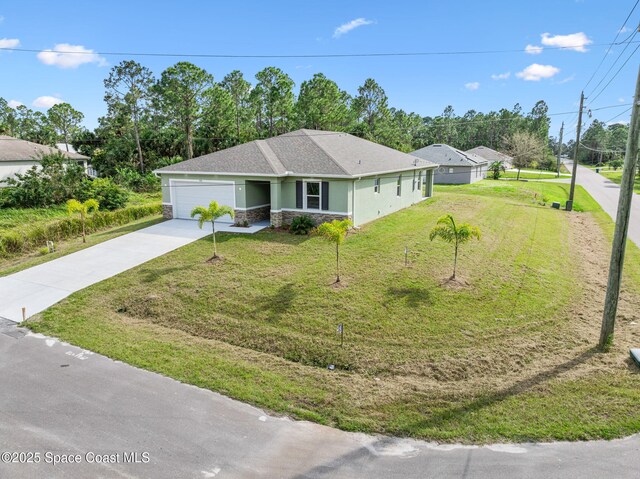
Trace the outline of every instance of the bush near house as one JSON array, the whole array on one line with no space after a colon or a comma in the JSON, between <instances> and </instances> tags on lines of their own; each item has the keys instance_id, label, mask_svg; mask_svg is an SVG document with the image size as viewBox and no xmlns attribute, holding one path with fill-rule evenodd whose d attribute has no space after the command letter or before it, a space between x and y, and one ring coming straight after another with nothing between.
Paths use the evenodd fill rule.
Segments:
<instances>
[{"instance_id":1,"label":"bush near house","mask_svg":"<svg viewBox=\"0 0 640 479\"><path fill-rule=\"evenodd\" d=\"M69 217L42 224L28 224L22 227L18 227L0 234L0 256L9 256L36 250L44 245L48 241L59 241L82 235L82 221L78 218ZM162 206L158 204L150 204L139 206L133 206L113 211L99 211L86 218L85 228L88 234L111 227L125 224L147 216L161 214Z\"/></svg>"}]
</instances>

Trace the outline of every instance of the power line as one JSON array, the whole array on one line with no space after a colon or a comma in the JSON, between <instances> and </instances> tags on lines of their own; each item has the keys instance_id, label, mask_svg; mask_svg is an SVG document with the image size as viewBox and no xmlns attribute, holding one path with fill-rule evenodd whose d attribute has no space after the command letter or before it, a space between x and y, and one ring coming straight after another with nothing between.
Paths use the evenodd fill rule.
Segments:
<instances>
[{"instance_id":1,"label":"power line","mask_svg":"<svg viewBox=\"0 0 640 479\"><path fill-rule=\"evenodd\" d=\"M617 150L601 149L597 149L589 147L580 142L580 146L588 150L596 152L605 153L623 153L626 151L624 150Z\"/></svg>"},{"instance_id":2,"label":"power line","mask_svg":"<svg viewBox=\"0 0 640 479\"><path fill-rule=\"evenodd\" d=\"M626 24L640 1L640 0L636 0L635 3L613 40L604 54L600 62L586 84L585 85L582 90L584 91L591 82L597 73L604 62L616 41L618 37L626 25ZM628 39L632 36L632 34Z\"/></svg>"},{"instance_id":3,"label":"power line","mask_svg":"<svg viewBox=\"0 0 640 479\"><path fill-rule=\"evenodd\" d=\"M640 46L639 44L635 49L629 56L616 72L604 86L592 100L591 98L590 104L594 102L607 88L620 72L628 62L638 50ZM615 66L615 61L614 64Z\"/></svg>"},{"instance_id":4,"label":"power line","mask_svg":"<svg viewBox=\"0 0 640 479\"><path fill-rule=\"evenodd\" d=\"M608 120L604 122L606 124L619 117L630 111L632 108L633 107L629 107L629 108L615 116Z\"/></svg>"},{"instance_id":5,"label":"power line","mask_svg":"<svg viewBox=\"0 0 640 479\"><path fill-rule=\"evenodd\" d=\"M333 54L326 53L322 54L243 54L178 53L156 52L127 52L105 51L101 52L89 51L70 51L46 49L34 49L2 47L0 51L10 51L28 53L50 52L61 54L86 55L144 57L179 57L202 58L237 58L254 59L277 58L342 58L367 57L437 56L460 55L489 54L518 53L526 52L525 49L479 50L441 51L411 52L376 52ZM569 50L585 46L581 44L556 47L544 47L548 50ZM589 45L593 47L619 45L624 42L610 44L606 43ZM640 43L640 41L632 41L628 43Z\"/></svg>"}]
</instances>

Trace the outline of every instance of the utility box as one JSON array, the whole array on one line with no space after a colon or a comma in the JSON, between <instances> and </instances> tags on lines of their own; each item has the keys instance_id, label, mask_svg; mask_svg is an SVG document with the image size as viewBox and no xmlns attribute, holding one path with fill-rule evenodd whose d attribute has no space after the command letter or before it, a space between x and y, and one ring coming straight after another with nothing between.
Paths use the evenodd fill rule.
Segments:
<instances>
[{"instance_id":1,"label":"utility box","mask_svg":"<svg viewBox=\"0 0 640 479\"><path fill-rule=\"evenodd\" d=\"M632 359L636 364L639 368L640 366L640 349L630 349L630 355Z\"/></svg>"},{"instance_id":2,"label":"utility box","mask_svg":"<svg viewBox=\"0 0 640 479\"><path fill-rule=\"evenodd\" d=\"M597 174L598 173L600 172L600 168L596 168L595 170Z\"/></svg>"},{"instance_id":3,"label":"utility box","mask_svg":"<svg viewBox=\"0 0 640 479\"><path fill-rule=\"evenodd\" d=\"M557 209L559 210L560 208L560 203L558 202L553 202L551 206L552 208Z\"/></svg>"},{"instance_id":4,"label":"utility box","mask_svg":"<svg viewBox=\"0 0 640 479\"><path fill-rule=\"evenodd\" d=\"M574 203L570 200L567 200L565 204L565 210L568 211L572 211L572 203Z\"/></svg>"}]
</instances>

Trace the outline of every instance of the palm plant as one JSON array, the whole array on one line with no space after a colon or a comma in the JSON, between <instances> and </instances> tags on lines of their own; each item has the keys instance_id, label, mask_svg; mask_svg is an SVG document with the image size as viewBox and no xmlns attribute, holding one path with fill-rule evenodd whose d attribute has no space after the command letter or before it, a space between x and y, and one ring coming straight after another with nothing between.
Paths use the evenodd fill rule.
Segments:
<instances>
[{"instance_id":1,"label":"palm plant","mask_svg":"<svg viewBox=\"0 0 640 479\"><path fill-rule=\"evenodd\" d=\"M211 201L208 208L203 206L196 206L191 212L191 217L193 218L199 214L198 222L199 228L202 229L205 222L211 222L212 228L212 237L214 248L214 253L213 258L218 258L217 252L215 230L215 221L223 216L228 215L233 219L235 215L233 208L225 205L219 205L217 201Z\"/></svg>"},{"instance_id":2,"label":"palm plant","mask_svg":"<svg viewBox=\"0 0 640 479\"><path fill-rule=\"evenodd\" d=\"M68 200L66 205L68 214L71 215L75 213L79 213L82 225L82 233L83 243L86 243L86 225L85 227L86 217L92 212L98 210L99 204L97 200L93 199L89 199L83 202L81 202L75 199Z\"/></svg>"},{"instance_id":3,"label":"palm plant","mask_svg":"<svg viewBox=\"0 0 640 479\"><path fill-rule=\"evenodd\" d=\"M328 240L336 245L336 283L340 283L339 256L339 247L346 237L348 229L353 226L352 220L345 219L343 220L335 220L321 224L316 230L317 234Z\"/></svg>"},{"instance_id":4,"label":"palm plant","mask_svg":"<svg viewBox=\"0 0 640 479\"><path fill-rule=\"evenodd\" d=\"M480 240L481 234L478 227L472 226L467 223L456 225L455 221L452 215L448 214L439 218L436 225L431 231L429 237L431 241L438 237L449 243L453 243L455 248L453 274L451 279L456 279L456 274L458 251L459 245L466 243L474 237Z\"/></svg>"}]
</instances>

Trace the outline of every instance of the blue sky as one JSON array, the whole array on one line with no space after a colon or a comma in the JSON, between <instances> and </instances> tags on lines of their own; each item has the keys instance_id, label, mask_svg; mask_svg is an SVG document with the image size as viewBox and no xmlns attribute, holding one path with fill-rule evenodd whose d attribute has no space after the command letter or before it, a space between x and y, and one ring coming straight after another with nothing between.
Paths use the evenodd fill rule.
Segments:
<instances>
[{"instance_id":1,"label":"blue sky","mask_svg":"<svg viewBox=\"0 0 640 479\"><path fill-rule=\"evenodd\" d=\"M101 52L154 52L248 54L304 54L519 49L544 47L537 55L523 52L492 54L414 57L271 59L187 59L212 73L217 81L233 69L240 69L250 81L257 71L272 64L285 70L296 83L296 94L301 82L320 71L353 95L368 76L384 86L392 106L425 115L438 115L449 103L459 115L470 109L486 112L520 103L527 112L540 98L547 102L551 113L575 111L581 90L603 57L606 47L597 45L611 42L635 2L631 0L441 1L326 1L319 2L275 1L215 2L211 1L151 2L110 0L105 2L39 1L24 0L0 4L0 45L42 50L62 45L65 50L78 48ZM42 111L56 99L67 101L85 114L85 125L90 128L97 126L97 118L105 113L103 79L108 75L109 67L128 57L90 55L74 56L4 51L0 53L0 96ZM638 64L636 55L590 108L629 103L633 93ZM132 57L152 69L156 75L182 58ZM587 92L599 81L623 47L614 47ZM608 120L628 107L595 111L592 119ZM563 119L572 127L575 115L553 116L552 132L555 136ZM629 32L621 32L619 40L628 36L640 18L639 7L628 21ZM576 50L549 50L549 45L584 45ZM634 43L623 56L623 60L636 47ZM628 120L628 113L615 120ZM88 62L77 65L79 57Z\"/></svg>"}]
</instances>

